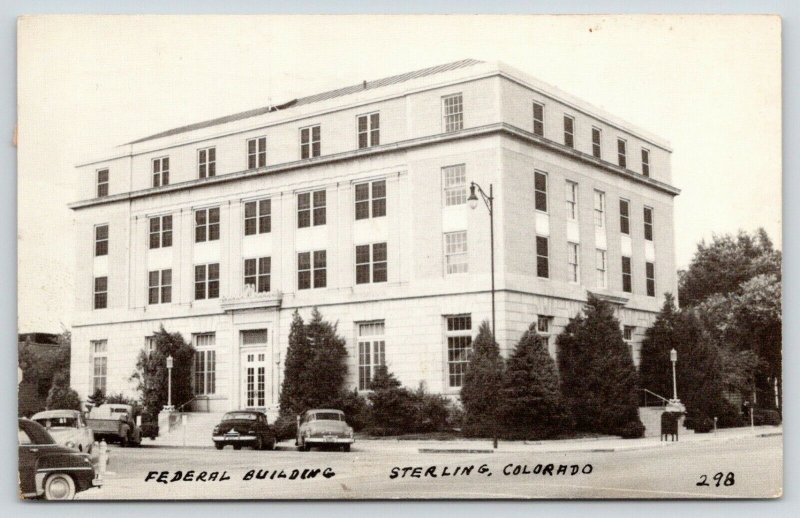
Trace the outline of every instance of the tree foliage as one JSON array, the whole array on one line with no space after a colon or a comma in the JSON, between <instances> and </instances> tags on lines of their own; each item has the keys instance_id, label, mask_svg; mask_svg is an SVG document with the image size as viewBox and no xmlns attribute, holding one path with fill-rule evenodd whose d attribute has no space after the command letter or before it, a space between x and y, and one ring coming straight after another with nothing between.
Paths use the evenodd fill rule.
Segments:
<instances>
[{"instance_id":1,"label":"tree foliage","mask_svg":"<svg viewBox=\"0 0 800 518\"><path fill-rule=\"evenodd\" d=\"M49 391L46 402L46 406L47 410L82 410L81 400L76 391L69 387L69 378L63 372L55 375L52 386Z\"/></svg>"},{"instance_id":2,"label":"tree foliage","mask_svg":"<svg viewBox=\"0 0 800 518\"><path fill-rule=\"evenodd\" d=\"M579 315L572 319L557 339L559 368L562 392L574 417L577 430L611 434L621 434L633 424L639 423L637 375L629 349L623 340L619 324L610 305L590 295L584 310L585 316Z\"/></svg>"},{"instance_id":3,"label":"tree foliage","mask_svg":"<svg viewBox=\"0 0 800 518\"><path fill-rule=\"evenodd\" d=\"M44 409L46 405L46 399L57 375L63 375L69 384L70 352L70 345L71 337L68 330L58 336L57 344L37 344L28 340L18 343L18 365L23 374L23 380L19 387L19 415L30 415Z\"/></svg>"},{"instance_id":4,"label":"tree foliage","mask_svg":"<svg viewBox=\"0 0 800 518\"><path fill-rule=\"evenodd\" d=\"M496 432L501 389L503 377L503 361L500 355L498 346L493 337L488 322L484 320L479 328L478 334L472 345L472 354L469 361L461 390L461 400L464 410L464 432L466 436L483 437L490 437Z\"/></svg>"}]
</instances>

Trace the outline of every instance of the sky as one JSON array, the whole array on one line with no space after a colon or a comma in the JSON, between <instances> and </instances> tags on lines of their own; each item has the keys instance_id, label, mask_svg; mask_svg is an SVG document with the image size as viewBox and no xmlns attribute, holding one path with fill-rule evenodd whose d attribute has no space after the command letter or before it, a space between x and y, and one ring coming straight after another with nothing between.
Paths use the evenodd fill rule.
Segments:
<instances>
[{"instance_id":1,"label":"sky","mask_svg":"<svg viewBox=\"0 0 800 518\"><path fill-rule=\"evenodd\" d=\"M75 242L74 216L66 204L77 200L75 165L86 159L112 154L117 145L170 128L288 100L309 94L467 58L502 61L670 141L672 148L672 183L683 191L675 200L675 251L678 268L688 266L699 241L720 234L765 227L777 247L781 248L781 141L780 20L773 16L584 16L368 15L360 16L60 16L22 18L18 27L18 332L57 332L69 327L74 296Z\"/></svg>"}]
</instances>

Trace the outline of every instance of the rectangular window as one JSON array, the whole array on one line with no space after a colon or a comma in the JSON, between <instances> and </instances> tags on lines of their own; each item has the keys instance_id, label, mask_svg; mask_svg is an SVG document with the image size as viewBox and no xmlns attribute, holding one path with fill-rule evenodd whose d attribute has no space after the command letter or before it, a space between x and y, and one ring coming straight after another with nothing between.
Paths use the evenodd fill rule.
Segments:
<instances>
[{"instance_id":1,"label":"rectangular window","mask_svg":"<svg viewBox=\"0 0 800 518\"><path fill-rule=\"evenodd\" d=\"M446 274L464 273L468 273L467 235L467 231L459 231L444 234L444 239L446 270Z\"/></svg>"},{"instance_id":2,"label":"rectangular window","mask_svg":"<svg viewBox=\"0 0 800 518\"><path fill-rule=\"evenodd\" d=\"M386 216L386 184L385 180L375 180L377 181L368 182L355 185L355 220L368 219L370 216L374 218Z\"/></svg>"},{"instance_id":3,"label":"rectangular window","mask_svg":"<svg viewBox=\"0 0 800 518\"><path fill-rule=\"evenodd\" d=\"M564 134L564 142L565 146L572 148L574 147L574 118L570 116L565 115L563 118Z\"/></svg>"},{"instance_id":4,"label":"rectangular window","mask_svg":"<svg viewBox=\"0 0 800 518\"><path fill-rule=\"evenodd\" d=\"M449 166L442 168L445 206L451 206L462 205L466 203L467 195L466 179L465 164Z\"/></svg>"},{"instance_id":5,"label":"rectangular window","mask_svg":"<svg viewBox=\"0 0 800 518\"><path fill-rule=\"evenodd\" d=\"M171 303L172 273L171 269L149 271L148 294L148 304Z\"/></svg>"},{"instance_id":6,"label":"rectangular window","mask_svg":"<svg viewBox=\"0 0 800 518\"><path fill-rule=\"evenodd\" d=\"M323 251L305 252L298 253L298 290L306 289L315 288L322 288L326 287L327 280L326 271L326 251L322 250Z\"/></svg>"},{"instance_id":7,"label":"rectangular window","mask_svg":"<svg viewBox=\"0 0 800 518\"><path fill-rule=\"evenodd\" d=\"M108 276L94 277L94 309L103 309L107 307L108 285Z\"/></svg>"},{"instance_id":8,"label":"rectangular window","mask_svg":"<svg viewBox=\"0 0 800 518\"><path fill-rule=\"evenodd\" d=\"M107 340L92 340L90 343L90 349L92 360L93 369L92 378L92 391L99 390L105 394L107 387Z\"/></svg>"},{"instance_id":9,"label":"rectangular window","mask_svg":"<svg viewBox=\"0 0 800 518\"><path fill-rule=\"evenodd\" d=\"M247 142L248 169L253 169L266 166L266 137L258 137L256 138L248 139Z\"/></svg>"},{"instance_id":10,"label":"rectangular window","mask_svg":"<svg viewBox=\"0 0 800 518\"><path fill-rule=\"evenodd\" d=\"M462 93L446 96L442 98L443 120L443 126L445 132L457 131L463 129L463 110Z\"/></svg>"},{"instance_id":11,"label":"rectangular window","mask_svg":"<svg viewBox=\"0 0 800 518\"><path fill-rule=\"evenodd\" d=\"M144 337L144 351L149 355L153 353L156 349L157 342L155 336L151 335Z\"/></svg>"},{"instance_id":12,"label":"rectangular window","mask_svg":"<svg viewBox=\"0 0 800 518\"><path fill-rule=\"evenodd\" d=\"M326 190L319 190L312 192L299 193L297 198L298 210L298 228L303 228L313 226L326 225Z\"/></svg>"},{"instance_id":13,"label":"rectangular window","mask_svg":"<svg viewBox=\"0 0 800 518\"><path fill-rule=\"evenodd\" d=\"M641 151L642 169L642 174L647 177L651 176L650 175L650 153L648 149L642 147Z\"/></svg>"},{"instance_id":14,"label":"rectangular window","mask_svg":"<svg viewBox=\"0 0 800 518\"><path fill-rule=\"evenodd\" d=\"M202 242L219 240L220 234L220 210L218 206L213 208L195 210L195 242Z\"/></svg>"},{"instance_id":15,"label":"rectangular window","mask_svg":"<svg viewBox=\"0 0 800 518\"><path fill-rule=\"evenodd\" d=\"M214 177L216 173L216 151L214 146L198 150L198 178Z\"/></svg>"},{"instance_id":16,"label":"rectangular window","mask_svg":"<svg viewBox=\"0 0 800 518\"><path fill-rule=\"evenodd\" d=\"M596 249L596 279L597 287L603 289L607 288L607 252L604 250Z\"/></svg>"},{"instance_id":17,"label":"rectangular window","mask_svg":"<svg viewBox=\"0 0 800 518\"><path fill-rule=\"evenodd\" d=\"M575 243L568 243L568 255L569 277L570 282L574 283L578 283L580 275L579 272L579 245Z\"/></svg>"},{"instance_id":18,"label":"rectangular window","mask_svg":"<svg viewBox=\"0 0 800 518\"><path fill-rule=\"evenodd\" d=\"M109 169L102 169L97 171L97 197L103 197L108 196L109 192Z\"/></svg>"},{"instance_id":19,"label":"rectangular window","mask_svg":"<svg viewBox=\"0 0 800 518\"><path fill-rule=\"evenodd\" d=\"M647 295L653 297L655 296L655 278L654 263L648 262L646 264L646 285Z\"/></svg>"},{"instance_id":20,"label":"rectangular window","mask_svg":"<svg viewBox=\"0 0 800 518\"><path fill-rule=\"evenodd\" d=\"M268 329L254 329L252 330L244 330L240 332L241 344L243 346L260 346L267 345L268 339Z\"/></svg>"},{"instance_id":21,"label":"rectangular window","mask_svg":"<svg viewBox=\"0 0 800 518\"><path fill-rule=\"evenodd\" d=\"M359 149L380 145L380 116L378 112L369 114L359 115L357 118L358 145Z\"/></svg>"},{"instance_id":22,"label":"rectangular window","mask_svg":"<svg viewBox=\"0 0 800 518\"><path fill-rule=\"evenodd\" d=\"M108 250L109 228L108 223L103 225L97 225L95 228L95 256L104 256L108 255Z\"/></svg>"},{"instance_id":23,"label":"rectangular window","mask_svg":"<svg viewBox=\"0 0 800 518\"><path fill-rule=\"evenodd\" d=\"M164 186L169 184L169 157L164 157L158 158L152 160L153 183L153 187Z\"/></svg>"},{"instance_id":24,"label":"rectangular window","mask_svg":"<svg viewBox=\"0 0 800 518\"><path fill-rule=\"evenodd\" d=\"M244 230L245 236L271 232L271 199L264 199L266 200L250 201L245 203Z\"/></svg>"},{"instance_id":25,"label":"rectangular window","mask_svg":"<svg viewBox=\"0 0 800 518\"><path fill-rule=\"evenodd\" d=\"M643 210L644 228L644 236L645 240L649 241L653 241L653 209L645 206Z\"/></svg>"},{"instance_id":26,"label":"rectangular window","mask_svg":"<svg viewBox=\"0 0 800 518\"><path fill-rule=\"evenodd\" d=\"M384 322L358 324L359 390L368 390L373 376L378 367L385 365L385 326Z\"/></svg>"},{"instance_id":27,"label":"rectangular window","mask_svg":"<svg viewBox=\"0 0 800 518\"><path fill-rule=\"evenodd\" d=\"M605 226L605 193L601 191L595 190L594 193L594 220L595 226L601 228Z\"/></svg>"},{"instance_id":28,"label":"rectangular window","mask_svg":"<svg viewBox=\"0 0 800 518\"><path fill-rule=\"evenodd\" d=\"M627 164L626 159L626 140L617 138L618 158L618 165L621 167L626 168Z\"/></svg>"},{"instance_id":29,"label":"rectangular window","mask_svg":"<svg viewBox=\"0 0 800 518\"><path fill-rule=\"evenodd\" d=\"M211 395L215 394L216 377L215 372L216 368L215 333L204 333L192 335L195 349L194 364L194 391L195 395Z\"/></svg>"},{"instance_id":30,"label":"rectangular window","mask_svg":"<svg viewBox=\"0 0 800 518\"><path fill-rule=\"evenodd\" d=\"M621 234L630 235L629 206L629 201L625 199L620 199L619 205L620 217L620 230Z\"/></svg>"},{"instance_id":31,"label":"rectangular window","mask_svg":"<svg viewBox=\"0 0 800 518\"><path fill-rule=\"evenodd\" d=\"M254 292L263 293L270 291L271 265L271 257L263 257L255 259L244 259L244 285L250 287Z\"/></svg>"},{"instance_id":32,"label":"rectangular window","mask_svg":"<svg viewBox=\"0 0 800 518\"><path fill-rule=\"evenodd\" d=\"M460 388L463 384L464 378L467 367L472 351L472 328L470 315L462 315L458 316L450 316L446 317L446 332L448 368L448 385L452 388Z\"/></svg>"},{"instance_id":33,"label":"rectangular window","mask_svg":"<svg viewBox=\"0 0 800 518\"><path fill-rule=\"evenodd\" d=\"M377 243L370 245L360 245L356 246L356 284L387 282L387 247L386 243Z\"/></svg>"},{"instance_id":34,"label":"rectangular window","mask_svg":"<svg viewBox=\"0 0 800 518\"><path fill-rule=\"evenodd\" d=\"M571 181L566 181L566 202L567 218L574 221L577 220L578 211L577 207L578 193L578 184Z\"/></svg>"},{"instance_id":35,"label":"rectangular window","mask_svg":"<svg viewBox=\"0 0 800 518\"><path fill-rule=\"evenodd\" d=\"M536 171L535 174L535 210L543 212L547 212L547 174L542 172Z\"/></svg>"},{"instance_id":36,"label":"rectangular window","mask_svg":"<svg viewBox=\"0 0 800 518\"><path fill-rule=\"evenodd\" d=\"M320 125L315 125L310 127L301 128L300 133L300 139L301 159L319 157L321 153L321 129Z\"/></svg>"},{"instance_id":37,"label":"rectangular window","mask_svg":"<svg viewBox=\"0 0 800 518\"><path fill-rule=\"evenodd\" d=\"M537 273L537 276L541 278L549 278L549 264L548 237L536 236Z\"/></svg>"},{"instance_id":38,"label":"rectangular window","mask_svg":"<svg viewBox=\"0 0 800 518\"><path fill-rule=\"evenodd\" d=\"M631 263L630 257L626 257L622 256L622 288L624 292L631 293L632 291Z\"/></svg>"},{"instance_id":39,"label":"rectangular window","mask_svg":"<svg viewBox=\"0 0 800 518\"><path fill-rule=\"evenodd\" d=\"M597 158L601 158L601 129L594 127L592 129L592 152L593 156Z\"/></svg>"},{"instance_id":40,"label":"rectangular window","mask_svg":"<svg viewBox=\"0 0 800 518\"><path fill-rule=\"evenodd\" d=\"M199 265L195 265L195 300L212 299L219 298L219 263L211 263L213 264Z\"/></svg>"},{"instance_id":41,"label":"rectangular window","mask_svg":"<svg viewBox=\"0 0 800 518\"><path fill-rule=\"evenodd\" d=\"M544 105L540 103L534 102L533 105L533 132L535 135L542 136L544 135Z\"/></svg>"},{"instance_id":42,"label":"rectangular window","mask_svg":"<svg viewBox=\"0 0 800 518\"><path fill-rule=\"evenodd\" d=\"M549 346L553 316L537 315L537 329L538 339L545 349L549 351Z\"/></svg>"},{"instance_id":43,"label":"rectangular window","mask_svg":"<svg viewBox=\"0 0 800 518\"><path fill-rule=\"evenodd\" d=\"M623 339L628 342L632 341L634 332L635 330L635 326L629 326L625 325L623 328Z\"/></svg>"},{"instance_id":44,"label":"rectangular window","mask_svg":"<svg viewBox=\"0 0 800 518\"><path fill-rule=\"evenodd\" d=\"M172 247L172 215L151 217L149 220L149 249Z\"/></svg>"}]
</instances>

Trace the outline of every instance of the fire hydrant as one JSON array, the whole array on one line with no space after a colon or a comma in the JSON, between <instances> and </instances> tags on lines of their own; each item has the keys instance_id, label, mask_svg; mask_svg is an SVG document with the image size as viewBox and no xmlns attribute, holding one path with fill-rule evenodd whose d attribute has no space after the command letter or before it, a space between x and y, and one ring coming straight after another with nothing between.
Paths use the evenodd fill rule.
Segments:
<instances>
[{"instance_id":1,"label":"fire hydrant","mask_svg":"<svg viewBox=\"0 0 800 518\"><path fill-rule=\"evenodd\" d=\"M99 443L98 466L98 471L100 479L104 479L105 474L108 461L108 455L107 444L104 439Z\"/></svg>"}]
</instances>

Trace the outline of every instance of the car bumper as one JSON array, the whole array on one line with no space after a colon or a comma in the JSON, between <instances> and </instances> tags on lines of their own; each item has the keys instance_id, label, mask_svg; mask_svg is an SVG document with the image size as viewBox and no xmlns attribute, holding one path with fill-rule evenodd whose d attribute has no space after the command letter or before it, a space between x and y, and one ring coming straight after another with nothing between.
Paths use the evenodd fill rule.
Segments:
<instances>
[{"instance_id":1,"label":"car bumper","mask_svg":"<svg viewBox=\"0 0 800 518\"><path fill-rule=\"evenodd\" d=\"M310 445L339 444L354 444L354 438L344 437L306 437L304 440L305 443Z\"/></svg>"},{"instance_id":2,"label":"car bumper","mask_svg":"<svg viewBox=\"0 0 800 518\"><path fill-rule=\"evenodd\" d=\"M249 442L253 442L257 441L257 437L251 435L229 436L213 436L212 438L214 442L229 443L236 444L234 443Z\"/></svg>"}]
</instances>

